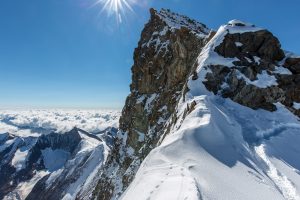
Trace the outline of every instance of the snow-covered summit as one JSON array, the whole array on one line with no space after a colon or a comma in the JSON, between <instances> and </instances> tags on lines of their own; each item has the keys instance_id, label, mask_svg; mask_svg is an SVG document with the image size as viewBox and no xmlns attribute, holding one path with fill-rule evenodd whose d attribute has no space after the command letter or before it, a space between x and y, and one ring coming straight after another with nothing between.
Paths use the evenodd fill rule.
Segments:
<instances>
[{"instance_id":1,"label":"snow-covered summit","mask_svg":"<svg viewBox=\"0 0 300 200\"><path fill-rule=\"evenodd\" d=\"M240 20L236 19L232 19L234 20L230 20L228 23L228 25L233 26L251 26L253 27L256 26L250 23L244 22Z\"/></svg>"},{"instance_id":2,"label":"snow-covered summit","mask_svg":"<svg viewBox=\"0 0 300 200\"><path fill-rule=\"evenodd\" d=\"M253 24L246 22L244 22L240 20L235 19L228 22L228 23L222 26L221 26L219 30L222 29L223 29L232 34L237 33L254 32L258 31L265 30L264 28L258 27Z\"/></svg>"},{"instance_id":3,"label":"snow-covered summit","mask_svg":"<svg viewBox=\"0 0 300 200\"><path fill-rule=\"evenodd\" d=\"M154 13L158 16L172 29L179 29L183 27L188 28L188 29L193 31L196 33L203 33L208 34L210 31L210 29L206 27L207 26L194 20L186 16L178 14L173 12L168 9L162 9L158 12L153 9L151 9L150 13Z\"/></svg>"}]
</instances>

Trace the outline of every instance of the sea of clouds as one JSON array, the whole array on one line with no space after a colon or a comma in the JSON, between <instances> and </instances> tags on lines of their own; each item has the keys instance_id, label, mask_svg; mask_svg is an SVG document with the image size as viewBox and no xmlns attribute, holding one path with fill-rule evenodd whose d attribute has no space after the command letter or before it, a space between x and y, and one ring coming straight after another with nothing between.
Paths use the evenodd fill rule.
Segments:
<instances>
[{"instance_id":1,"label":"sea of clouds","mask_svg":"<svg viewBox=\"0 0 300 200\"><path fill-rule=\"evenodd\" d=\"M54 131L55 132L63 133L69 131L75 127L79 128L91 133L96 133L104 130L109 127L118 127L118 123L121 112L116 110L61 110L0 110L0 134L8 132L9 133L22 136L37 136L41 134L49 133Z\"/></svg>"}]
</instances>

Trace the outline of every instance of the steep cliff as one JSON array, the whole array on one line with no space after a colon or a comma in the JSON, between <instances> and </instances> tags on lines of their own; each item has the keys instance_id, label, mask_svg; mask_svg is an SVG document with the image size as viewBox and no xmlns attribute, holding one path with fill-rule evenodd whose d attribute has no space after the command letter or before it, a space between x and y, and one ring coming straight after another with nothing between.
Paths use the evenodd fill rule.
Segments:
<instances>
[{"instance_id":1,"label":"steep cliff","mask_svg":"<svg viewBox=\"0 0 300 200\"><path fill-rule=\"evenodd\" d=\"M117 199L128 186L132 180L143 159L148 155L150 151L158 145L161 138L169 132L170 124L165 123L170 119L176 121L173 114L182 93L186 91L185 87L187 79L191 74L195 67L197 57L204 46L211 31L206 26L191 19L185 16L179 15L163 9L159 12L152 9L150 10L151 16L150 21L146 24L137 47L134 53L134 64L132 68L132 83L130 87L131 93L128 97L120 121L120 131L108 165L104 171L102 179L99 183L94 194L99 199Z\"/></svg>"}]
</instances>

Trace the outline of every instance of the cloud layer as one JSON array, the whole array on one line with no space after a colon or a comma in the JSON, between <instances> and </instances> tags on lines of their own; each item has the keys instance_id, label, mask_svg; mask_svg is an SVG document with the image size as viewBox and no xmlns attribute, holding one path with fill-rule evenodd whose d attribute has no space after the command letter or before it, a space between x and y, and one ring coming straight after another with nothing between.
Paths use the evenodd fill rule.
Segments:
<instances>
[{"instance_id":1,"label":"cloud layer","mask_svg":"<svg viewBox=\"0 0 300 200\"><path fill-rule=\"evenodd\" d=\"M118 123L121 112L112 110L36 110L22 111L2 110L0 113L0 133L8 132L14 134L22 136L32 136L50 132L53 131L63 133L68 131L75 127L77 127L92 133L96 133L105 129L108 127L118 127Z\"/></svg>"}]
</instances>

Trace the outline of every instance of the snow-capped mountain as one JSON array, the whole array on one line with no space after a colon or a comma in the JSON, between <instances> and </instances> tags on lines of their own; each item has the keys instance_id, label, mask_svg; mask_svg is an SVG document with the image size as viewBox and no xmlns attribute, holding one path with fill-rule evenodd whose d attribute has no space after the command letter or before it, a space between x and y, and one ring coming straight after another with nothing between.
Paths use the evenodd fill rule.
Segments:
<instances>
[{"instance_id":1,"label":"snow-capped mountain","mask_svg":"<svg viewBox=\"0 0 300 200\"><path fill-rule=\"evenodd\" d=\"M108 155L108 161L103 170L102 176L94 192L94 197L98 199L124 199L128 200L167 199L300 199L300 145L300 123L299 118L300 106L300 58L282 49L279 40L268 30L237 20L233 20L220 27L218 31L213 31L204 25L186 17L164 9L159 12L152 9L150 21L146 24L134 54L134 64L132 68L132 76L131 93L128 97L120 119L120 127L112 154Z\"/></svg>"},{"instance_id":2,"label":"snow-capped mountain","mask_svg":"<svg viewBox=\"0 0 300 200\"><path fill-rule=\"evenodd\" d=\"M118 111L86 111L40 110L36 111L2 111L0 115L1 119L1 131L11 131L0 134L0 199L63 199L67 200L81 197L89 197L93 188L100 176L102 166L110 150L111 141L117 131L118 128L110 125L116 125L120 114ZM92 132L91 134L77 127L67 130L76 124L81 127L84 127Z\"/></svg>"},{"instance_id":3,"label":"snow-capped mountain","mask_svg":"<svg viewBox=\"0 0 300 200\"><path fill-rule=\"evenodd\" d=\"M96 112L66 111L12 112L4 111L0 113L0 198L9 199L41 199L50 200L97 199L102 200L195 199L250 199L275 199L300 200L300 57L283 50L278 39L266 29L238 20L232 20L215 31L205 25L187 17L164 9L158 11L150 9L151 18L142 31L141 38L134 53L134 63L132 70L131 92L127 99L122 112Z\"/></svg>"}]
</instances>

